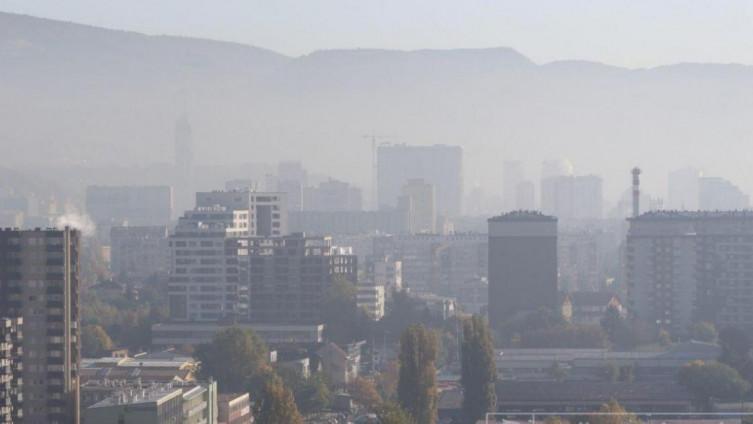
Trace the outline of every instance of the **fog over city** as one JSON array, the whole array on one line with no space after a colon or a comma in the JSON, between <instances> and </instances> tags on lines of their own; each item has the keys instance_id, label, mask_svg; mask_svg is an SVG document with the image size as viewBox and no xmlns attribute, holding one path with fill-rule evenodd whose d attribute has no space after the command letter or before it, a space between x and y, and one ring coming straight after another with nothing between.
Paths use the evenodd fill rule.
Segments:
<instances>
[{"instance_id":1,"label":"fog over city","mask_svg":"<svg viewBox=\"0 0 753 424\"><path fill-rule=\"evenodd\" d=\"M0 0L0 424L652 424L750 424L753 408L753 150L753 3L736 0L599 1L419 0L243 0L203 1Z\"/></svg>"}]
</instances>

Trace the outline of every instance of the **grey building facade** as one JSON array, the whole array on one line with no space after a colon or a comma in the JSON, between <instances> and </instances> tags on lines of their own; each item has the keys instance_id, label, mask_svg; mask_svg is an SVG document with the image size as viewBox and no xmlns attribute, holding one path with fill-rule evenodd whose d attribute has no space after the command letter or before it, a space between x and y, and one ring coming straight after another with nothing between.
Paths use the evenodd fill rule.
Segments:
<instances>
[{"instance_id":1,"label":"grey building facade","mask_svg":"<svg viewBox=\"0 0 753 424\"><path fill-rule=\"evenodd\" d=\"M498 329L507 320L521 313L533 312L543 307L552 309L556 308L558 295L557 280L557 218L536 212L518 211L505 214L489 219L489 258L488 262L489 300L488 312L491 328Z\"/></svg>"}]
</instances>

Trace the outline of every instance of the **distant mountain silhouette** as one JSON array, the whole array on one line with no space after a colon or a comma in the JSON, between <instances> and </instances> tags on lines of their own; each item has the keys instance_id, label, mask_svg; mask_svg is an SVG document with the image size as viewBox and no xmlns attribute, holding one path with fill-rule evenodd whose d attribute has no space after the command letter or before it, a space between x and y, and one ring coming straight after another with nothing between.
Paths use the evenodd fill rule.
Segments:
<instances>
[{"instance_id":1,"label":"distant mountain silhouette","mask_svg":"<svg viewBox=\"0 0 753 424\"><path fill-rule=\"evenodd\" d=\"M606 188L615 194L626 185L628 169L635 164L642 165L647 183L663 184L668 169L690 163L733 179L747 189L753 188L749 143L753 132L753 68L741 65L683 64L647 69L629 69L590 62L570 61L537 64L511 48L398 51L367 49L319 51L296 58L241 44L178 37L145 35L17 15L0 13L0 144L3 150L0 166L41 162L129 164L172 160L172 131L175 118L185 110L191 119L199 163L236 163L301 158L314 170L369 185L369 147L361 136L373 131L397 136L396 141L421 144L440 143L464 145L467 159L466 176L469 183L481 182L489 192L499 190L499 165L503 159L522 159L531 163L530 177L538 179L537 163L546 158L570 157L579 173L599 173L608 178Z\"/></svg>"}]
</instances>

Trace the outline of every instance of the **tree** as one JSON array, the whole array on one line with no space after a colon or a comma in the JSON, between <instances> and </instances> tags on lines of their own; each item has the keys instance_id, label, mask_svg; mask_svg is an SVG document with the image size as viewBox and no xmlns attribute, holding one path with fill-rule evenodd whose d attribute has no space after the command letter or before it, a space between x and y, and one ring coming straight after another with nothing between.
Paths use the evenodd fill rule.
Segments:
<instances>
[{"instance_id":1,"label":"tree","mask_svg":"<svg viewBox=\"0 0 753 424\"><path fill-rule=\"evenodd\" d=\"M376 413L378 420L381 424L417 424L414 418L397 404L392 402L389 402L378 406Z\"/></svg>"},{"instance_id":2,"label":"tree","mask_svg":"<svg viewBox=\"0 0 753 424\"><path fill-rule=\"evenodd\" d=\"M753 347L753 343L745 331L735 327L726 327L719 334L719 341L722 348L722 352L720 358L720 362L727 364L735 369L748 381L753 381L753 357L750 352Z\"/></svg>"},{"instance_id":3,"label":"tree","mask_svg":"<svg viewBox=\"0 0 753 424\"><path fill-rule=\"evenodd\" d=\"M296 403L303 413L308 413L319 412L329 407L332 400L332 396L330 388L323 373L318 372L313 374L300 385L294 392Z\"/></svg>"},{"instance_id":4,"label":"tree","mask_svg":"<svg viewBox=\"0 0 753 424\"><path fill-rule=\"evenodd\" d=\"M372 411L382 403L382 398L377 390L376 385L374 381L363 377L357 377L349 386L349 391L354 401L364 406L368 410Z\"/></svg>"},{"instance_id":5,"label":"tree","mask_svg":"<svg viewBox=\"0 0 753 424\"><path fill-rule=\"evenodd\" d=\"M590 422L592 424L641 424L641 421L633 414L628 413L616 400L611 400L606 404L603 405L598 412L611 415L593 415L585 422Z\"/></svg>"},{"instance_id":6,"label":"tree","mask_svg":"<svg viewBox=\"0 0 753 424\"><path fill-rule=\"evenodd\" d=\"M699 322L694 324L691 329L691 332L693 339L704 342L712 343L716 342L718 335L717 331L715 327L712 323L703 321L705 322Z\"/></svg>"},{"instance_id":7,"label":"tree","mask_svg":"<svg viewBox=\"0 0 753 424\"><path fill-rule=\"evenodd\" d=\"M606 335L607 338L612 346L619 349L630 349L636 346L637 339L632 330L620 313L617 308L610 306L606 311L600 322L601 327Z\"/></svg>"},{"instance_id":8,"label":"tree","mask_svg":"<svg viewBox=\"0 0 753 424\"><path fill-rule=\"evenodd\" d=\"M338 276L326 291L322 307L322 319L325 326L325 336L330 340L340 345L348 344L361 338L368 333L368 327L369 319L363 310L357 307L356 300L357 289L355 285L342 276Z\"/></svg>"},{"instance_id":9,"label":"tree","mask_svg":"<svg viewBox=\"0 0 753 424\"><path fill-rule=\"evenodd\" d=\"M303 424L303 419L298 410L292 393L289 389L285 387L281 379L275 375L271 375L267 380L257 402L257 409L256 418L257 422L268 424Z\"/></svg>"},{"instance_id":10,"label":"tree","mask_svg":"<svg viewBox=\"0 0 753 424\"><path fill-rule=\"evenodd\" d=\"M716 362L707 364L702 361L694 361L682 367L678 375L678 381L694 395L697 407L708 410L712 407L713 399L732 400L739 400L742 395L750 389L750 384L743 379L737 371L728 365Z\"/></svg>"},{"instance_id":11,"label":"tree","mask_svg":"<svg viewBox=\"0 0 753 424\"><path fill-rule=\"evenodd\" d=\"M494 352L492 338L487 324L480 316L474 316L463 323L463 334L461 360L462 367L461 376L461 381L464 391L463 403L462 407L464 419L468 422L475 422L484 417L487 412L495 410L496 406L496 392L495 388L496 376L496 367L494 359Z\"/></svg>"},{"instance_id":12,"label":"tree","mask_svg":"<svg viewBox=\"0 0 753 424\"><path fill-rule=\"evenodd\" d=\"M220 392L245 392L252 378L257 375L268 371L268 351L266 346L253 332L235 327L231 327L216 333L211 344L203 344L198 346L195 353L200 365L199 376L204 379L213 378L217 380Z\"/></svg>"},{"instance_id":13,"label":"tree","mask_svg":"<svg viewBox=\"0 0 753 424\"><path fill-rule=\"evenodd\" d=\"M397 386L399 378L399 362L394 360L387 363L385 369L376 376L376 383L381 395L384 399L394 399L397 393Z\"/></svg>"},{"instance_id":14,"label":"tree","mask_svg":"<svg viewBox=\"0 0 753 424\"><path fill-rule=\"evenodd\" d=\"M555 381L560 382L564 381L568 375L568 370L560 366L559 362L555 360L552 364L547 371L550 377L554 379Z\"/></svg>"},{"instance_id":15,"label":"tree","mask_svg":"<svg viewBox=\"0 0 753 424\"><path fill-rule=\"evenodd\" d=\"M104 329L99 325L88 325L83 328L81 336L82 342L82 355L85 357L100 357L106 354L110 350L112 349L113 343L110 337Z\"/></svg>"},{"instance_id":16,"label":"tree","mask_svg":"<svg viewBox=\"0 0 753 424\"><path fill-rule=\"evenodd\" d=\"M437 354L437 343L435 334L421 325L412 325L405 330L400 338L398 397L402 406L415 420L417 424L435 424L437 419L437 406L438 398L436 384L436 371L435 362Z\"/></svg>"}]
</instances>

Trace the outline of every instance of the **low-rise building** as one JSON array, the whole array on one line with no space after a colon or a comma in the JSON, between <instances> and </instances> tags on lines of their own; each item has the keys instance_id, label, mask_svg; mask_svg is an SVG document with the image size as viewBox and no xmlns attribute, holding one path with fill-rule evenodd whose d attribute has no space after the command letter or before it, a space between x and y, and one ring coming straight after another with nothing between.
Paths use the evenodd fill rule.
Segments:
<instances>
[{"instance_id":1,"label":"low-rise building","mask_svg":"<svg viewBox=\"0 0 753 424\"><path fill-rule=\"evenodd\" d=\"M234 325L214 323L161 323L152 325L152 346L157 347L163 347L204 344L210 343L217 332L235 326L244 329L250 329L268 345L274 346L283 345L304 345L317 344L323 342L323 325L287 325L239 323Z\"/></svg>"},{"instance_id":2,"label":"low-rise building","mask_svg":"<svg viewBox=\"0 0 753 424\"><path fill-rule=\"evenodd\" d=\"M251 403L249 393L242 394L220 394L218 397L218 424L250 424L255 421L251 412Z\"/></svg>"},{"instance_id":3,"label":"low-rise building","mask_svg":"<svg viewBox=\"0 0 753 424\"><path fill-rule=\"evenodd\" d=\"M317 355L320 359L322 370L336 387L344 387L354 380L358 377L361 364L361 352L365 342L351 343L343 348L334 343L329 342L317 350Z\"/></svg>"},{"instance_id":4,"label":"low-rise building","mask_svg":"<svg viewBox=\"0 0 753 424\"><path fill-rule=\"evenodd\" d=\"M626 315L626 310L618 298L614 293L606 292L598 292L581 291L577 292L563 294L562 299L562 305L563 315L571 322L575 324L580 324L599 325L609 308L613 308L622 316Z\"/></svg>"}]
</instances>

